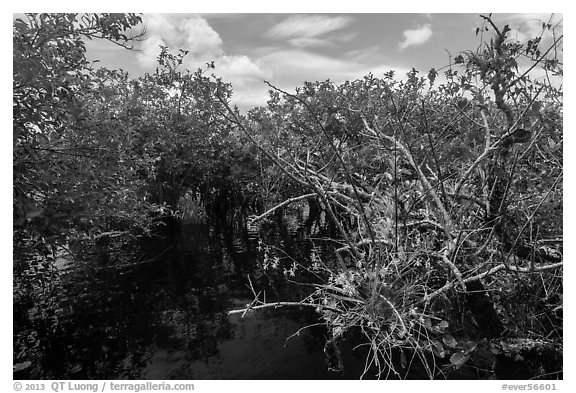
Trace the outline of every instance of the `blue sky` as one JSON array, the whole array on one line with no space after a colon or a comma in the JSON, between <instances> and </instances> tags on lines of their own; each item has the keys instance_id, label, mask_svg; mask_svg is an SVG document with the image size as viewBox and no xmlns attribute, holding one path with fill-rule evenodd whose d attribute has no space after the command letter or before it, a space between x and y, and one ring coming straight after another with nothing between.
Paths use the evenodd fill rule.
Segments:
<instances>
[{"instance_id":1,"label":"blue sky","mask_svg":"<svg viewBox=\"0 0 576 393\"><path fill-rule=\"evenodd\" d=\"M413 67L425 74L431 67L440 68L448 64L449 52L454 56L461 51L477 48L480 39L475 36L475 29L484 23L477 13L450 14L430 13L359 13L337 14L287 13L224 13L190 14L145 13L146 40L138 44L137 51L130 52L104 42L93 41L89 43L88 57L100 60L101 65L113 68L122 68L135 77L154 70L160 45L165 45L172 49L185 49L190 51L184 66L193 71L211 61L215 62L217 74L234 86L233 101L243 109L265 103L268 87L262 82L266 80L284 89L291 89L307 81L330 79L337 82L358 78L371 72L377 76L394 69L398 76L402 76ZM512 27L512 35L523 41L540 31L541 21L560 21L563 14L494 14L495 21L502 25L506 23Z\"/></svg>"}]
</instances>

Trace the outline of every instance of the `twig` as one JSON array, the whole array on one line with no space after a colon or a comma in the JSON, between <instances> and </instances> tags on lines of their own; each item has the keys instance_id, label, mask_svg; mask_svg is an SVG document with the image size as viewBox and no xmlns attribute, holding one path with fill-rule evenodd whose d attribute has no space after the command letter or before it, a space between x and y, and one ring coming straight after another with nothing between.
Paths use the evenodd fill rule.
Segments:
<instances>
[{"instance_id":1,"label":"twig","mask_svg":"<svg viewBox=\"0 0 576 393\"><path fill-rule=\"evenodd\" d=\"M534 273L561 268L563 266L563 262L560 262L548 265L524 268L517 266L508 266L503 263L496 266L484 272L471 277L469 277L463 280L464 284L482 279L492 275L497 272L505 269L513 272L522 273ZM454 282L449 282L441 288L430 294L425 296L419 303L428 303L433 298L454 287Z\"/></svg>"},{"instance_id":2,"label":"twig","mask_svg":"<svg viewBox=\"0 0 576 393\"><path fill-rule=\"evenodd\" d=\"M451 230L455 227L445 207L432 186L431 185L428 180L414 160L413 156L403 144L394 138L382 133L381 137L393 143L403 154L408 161L411 167L413 167L417 172L420 180L426 189L426 193L429 193L440 212L441 212L444 223L448 228L443 228L449 238L452 238ZM378 134L368 124L364 116L362 116L364 127L374 134Z\"/></svg>"},{"instance_id":3,"label":"twig","mask_svg":"<svg viewBox=\"0 0 576 393\"><path fill-rule=\"evenodd\" d=\"M316 197L318 195L315 193L308 193L310 194L305 194L298 197L290 198L275 206L258 216L252 218L251 221L253 223L258 221L270 214L276 210L282 207L296 202L305 199L312 197ZM328 192L329 194L332 193L336 193L334 192Z\"/></svg>"},{"instance_id":4,"label":"twig","mask_svg":"<svg viewBox=\"0 0 576 393\"><path fill-rule=\"evenodd\" d=\"M380 244L384 244L390 246L392 245L389 239L382 239L376 238L378 239L365 239L355 243L356 248L357 247L368 244L376 244L376 243ZM336 253L340 253L342 252L350 249L350 246L344 246L335 250Z\"/></svg>"},{"instance_id":5,"label":"twig","mask_svg":"<svg viewBox=\"0 0 576 393\"><path fill-rule=\"evenodd\" d=\"M438 223L428 219L424 219L424 220L409 222L402 224L406 227L410 227L414 226L418 227L429 228L437 229L444 232L445 228L443 226Z\"/></svg>"},{"instance_id":6,"label":"twig","mask_svg":"<svg viewBox=\"0 0 576 393\"><path fill-rule=\"evenodd\" d=\"M563 39L563 35L560 35L544 53L544 54L533 63L531 67L530 67L520 76L515 79L505 87L509 88L526 76L533 69L542 61L553 48L556 48L556 44L562 39Z\"/></svg>"},{"instance_id":7,"label":"twig","mask_svg":"<svg viewBox=\"0 0 576 393\"><path fill-rule=\"evenodd\" d=\"M439 164L438 156L435 150L430 131L428 123L426 114L426 110L424 101L422 101L422 109L423 115L428 141L436 167L436 171L438 172L438 179L443 179L444 177L442 173L440 163ZM440 184L441 189L444 200L447 200L446 195L446 191L444 186L444 182L441 181Z\"/></svg>"},{"instance_id":8,"label":"twig","mask_svg":"<svg viewBox=\"0 0 576 393\"><path fill-rule=\"evenodd\" d=\"M487 116L484 109L481 109L480 111L482 119L483 119L483 123L485 131L485 150L489 149L491 144L491 129L488 120Z\"/></svg>"},{"instance_id":9,"label":"twig","mask_svg":"<svg viewBox=\"0 0 576 393\"><path fill-rule=\"evenodd\" d=\"M285 95L294 99L301 103L313 117L328 141L345 174L347 179L350 184L355 195L358 206L358 209L362 217L365 222L368 233L371 238L375 238L372 228L368 219L357 188L354 183L351 173L342 156L338 148L334 143L333 139L328 133L325 126L306 102L299 97L280 89L266 81L265 83L275 90L284 94Z\"/></svg>"},{"instance_id":10,"label":"twig","mask_svg":"<svg viewBox=\"0 0 576 393\"><path fill-rule=\"evenodd\" d=\"M460 271L456 266L446 255L441 255L441 259L452 271L455 275L457 280L461 287L463 291L466 291L466 287L464 282L462 278L462 275Z\"/></svg>"},{"instance_id":11,"label":"twig","mask_svg":"<svg viewBox=\"0 0 576 393\"><path fill-rule=\"evenodd\" d=\"M511 254L519 240L521 235L528 225L533 219L536 213L542 205L544 201L548 196L556 187L559 181L562 176L562 172L555 180L544 196L543 196L538 204L529 217L523 225L518 234L510 250L510 251L506 257L506 261L508 260Z\"/></svg>"},{"instance_id":12,"label":"twig","mask_svg":"<svg viewBox=\"0 0 576 393\"><path fill-rule=\"evenodd\" d=\"M338 309L331 307L323 305L307 303L295 302L276 302L274 303L267 303L254 306L251 306L252 303L248 305L243 309L232 310L228 311L228 315L239 314L239 313L246 314L247 311L254 310L264 309L268 308L291 307L311 307L316 309L318 308L340 313Z\"/></svg>"},{"instance_id":13,"label":"twig","mask_svg":"<svg viewBox=\"0 0 576 393\"><path fill-rule=\"evenodd\" d=\"M316 323L314 324L308 325L301 328L297 331L288 337L285 341L284 348L287 348L288 342L291 338L298 336L299 336L302 331L309 328L316 326L325 326L325 323Z\"/></svg>"},{"instance_id":14,"label":"twig","mask_svg":"<svg viewBox=\"0 0 576 393\"><path fill-rule=\"evenodd\" d=\"M396 315L397 318L402 326L402 330L400 333L400 338L403 338L408 332L408 331L404 322L401 316L394 305L384 296L381 294L379 294L379 297L384 300L387 304L393 311Z\"/></svg>"},{"instance_id":15,"label":"twig","mask_svg":"<svg viewBox=\"0 0 576 393\"><path fill-rule=\"evenodd\" d=\"M94 236L94 239L99 239L106 236L112 238L118 237L126 235L135 236L129 232L131 231L109 231L107 232L103 232L98 234Z\"/></svg>"},{"instance_id":16,"label":"twig","mask_svg":"<svg viewBox=\"0 0 576 393\"><path fill-rule=\"evenodd\" d=\"M286 170L285 166L279 162L279 158L275 156L267 150L262 147L255 139L252 134L230 107L228 103L220 96L220 94L216 93L217 98L226 109L232 118L225 117L228 119L239 127L255 146L276 164L277 167L289 177L301 185L305 187L310 188L309 184L298 178L293 174ZM283 162L289 167L291 167L290 163Z\"/></svg>"}]
</instances>

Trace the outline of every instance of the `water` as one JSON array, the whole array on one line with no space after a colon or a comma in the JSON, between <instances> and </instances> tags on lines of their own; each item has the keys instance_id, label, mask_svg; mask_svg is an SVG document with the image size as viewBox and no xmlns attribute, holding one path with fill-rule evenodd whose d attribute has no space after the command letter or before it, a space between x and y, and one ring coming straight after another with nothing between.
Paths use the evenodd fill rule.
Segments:
<instances>
[{"instance_id":1,"label":"water","mask_svg":"<svg viewBox=\"0 0 576 393\"><path fill-rule=\"evenodd\" d=\"M214 342L213 352L202 358L197 357L193 348L186 348L163 346L157 350L144 372L143 377L153 379L308 379L324 379L337 376L328 372L323 357L321 336L306 332L289 340L288 345L284 347L287 338L296 332L301 326L297 321L298 317L291 312L280 311L275 313L266 312L254 313L251 317L242 319L240 315L230 317L230 337Z\"/></svg>"},{"instance_id":2,"label":"water","mask_svg":"<svg viewBox=\"0 0 576 393\"><path fill-rule=\"evenodd\" d=\"M162 258L123 268L87 263L67 266L62 272L61 288L31 314L32 325L25 328L31 342L37 341L22 358L32 359L32 365L14 377L37 379L308 379L360 378L365 363L348 348L343 348L345 373L336 373L328 371L323 349L326 338L324 326L314 326L301 330L304 326L319 324L314 311L294 308L255 310L242 319L241 314L227 315L229 310L242 309L255 298L247 283L249 274L255 289L266 293L268 300L297 300L301 289L288 284L281 274L261 270L259 263L258 237L254 228L246 228L245 219L231 220L214 220L208 223L184 224L165 241L148 246L157 253L163 252ZM306 217L298 216L269 230L269 235L295 256L304 256L310 251L300 227Z\"/></svg>"}]
</instances>

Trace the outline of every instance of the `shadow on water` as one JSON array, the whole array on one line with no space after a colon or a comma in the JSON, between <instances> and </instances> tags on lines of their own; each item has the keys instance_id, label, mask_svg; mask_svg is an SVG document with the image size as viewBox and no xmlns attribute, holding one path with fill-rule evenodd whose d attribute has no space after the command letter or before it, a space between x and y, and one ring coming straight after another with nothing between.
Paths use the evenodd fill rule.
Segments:
<instances>
[{"instance_id":1,"label":"shadow on water","mask_svg":"<svg viewBox=\"0 0 576 393\"><path fill-rule=\"evenodd\" d=\"M335 379L358 379L363 371L364 361L353 354L350 348L343 350L345 373L328 372L324 352L326 333L324 326L313 326L288 339L304 326L318 324L317 316L312 310L290 309L273 309L254 311L242 318L241 314L227 315L229 310L242 308L253 300L253 294L247 285L247 275L251 276L254 286L266 292L269 300L298 298L300 290L282 279L282 275L271 275L260 268L257 232L246 224L245 217L208 219L208 223L183 223L169 230L164 241L146 244L150 251L163 252L162 258L121 269L89 263L69 267L61 276L61 290L49 300L52 314L33 319L31 331L36 332L35 359L34 365L14 376L23 379ZM310 255L301 230L308 216L301 214L270 226L268 236L294 255Z\"/></svg>"}]
</instances>

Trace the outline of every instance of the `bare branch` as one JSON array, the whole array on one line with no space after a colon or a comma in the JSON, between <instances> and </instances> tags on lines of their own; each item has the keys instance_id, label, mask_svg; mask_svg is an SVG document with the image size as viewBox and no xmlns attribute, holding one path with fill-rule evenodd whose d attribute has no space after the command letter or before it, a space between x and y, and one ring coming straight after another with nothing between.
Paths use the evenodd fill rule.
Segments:
<instances>
[{"instance_id":1,"label":"bare branch","mask_svg":"<svg viewBox=\"0 0 576 393\"><path fill-rule=\"evenodd\" d=\"M543 54L520 76L515 79L506 86L508 88L512 87L516 83L521 80L537 66L548 54L552 49L555 49L559 41L563 39L563 35L560 35Z\"/></svg>"},{"instance_id":2,"label":"bare branch","mask_svg":"<svg viewBox=\"0 0 576 393\"><path fill-rule=\"evenodd\" d=\"M250 222L254 223L260 220L280 208L293 203L312 197L316 197L318 195L315 193L308 193L310 194L306 194L296 197L290 198L275 206L258 216L252 218Z\"/></svg>"},{"instance_id":3,"label":"bare branch","mask_svg":"<svg viewBox=\"0 0 576 393\"><path fill-rule=\"evenodd\" d=\"M293 307L311 307L316 309L318 308L330 311L336 312L340 312L339 310L328 306L308 303L298 302L276 302L272 303L265 303L253 306L249 303L244 309L240 309L228 311L227 315L240 314L244 315L248 312L252 310L256 310L270 308Z\"/></svg>"},{"instance_id":4,"label":"bare branch","mask_svg":"<svg viewBox=\"0 0 576 393\"><path fill-rule=\"evenodd\" d=\"M449 238L453 238L451 232L455 227L444 205L422 171L416 164L412 155L405 146L394 138L384 134L378 133L369 126L364 116L362 118L365 128L372 133L393 143L402 153L408 161L410 165L417 171L420 180L426 189L426 193L430 194L436 206L440 212L445 225L448 227L443 229Z\"/></svg>"},{"instance_id":5,"label":"bare branch","mask_svg":"<svg viewBox=\"0 0 576 393\"><path fill-rule=\"evenodd\" d=\"M471 277L469 277L463 280L465 284L483 279L492 275L502 270L506 270L518 273L525 273L529 274L533 273L537 273L560 268L563 266L563 262L559 262L553 264L523 268L523 267L500 264L484 272ZM441 288L430 294L425 296L420 302L423 303L427 303L435 297L451 289L455 286L455 282L449 282Z\"/></svg>"},{"instance_id":6,"label":"bare branch","mask_svg":"<svg viewBox=\"0 0 576 393\"><path fill-rule=\"evenodd\" d=\"M288 171L286 170L285 166L280 163L276 156L275 156L261 146L254 138L252 134L239 118L237 116L223 97L217 92L216 95L217 98L226 109L231 117L230 121L237 125L257 148L262 152L269 158L290 178L306 188L310 188L309 184L298 178ZM285 164L289 166L288 162L283 164Z\"/></svg>"},{"instance_id":7,"label":"bare branch","mask_svg":"<svg viewBox=\"0 0 576 393\"><path fill-rule=\"evenodd\" d=\"M547 191L526 221L522 227L519 231L517 236L510 250L510 251L506 257L506 262L509 258L511 253L515 248L522 234L528 225L530 223L531 223L536 213L550 194L556 187L559 181L562 176L562 172L555 180L554 182Z\"/></svg>"},{"instance_id":8,"label":"bare branch","mask_svg":"<svg viewBox=\"0 0 576 393\"><path fill-rule=\"evenodd\" d=\"M353 181L350 171L343 158L338 147L335 145L333 140L327 131L325 125L317 116L307 103L299 97L282 90L269 83L266 80L265 83L275 90L284 94L296 100L302 104L312 116L325 136L328 141L330 146L339 162L340 166L344 171L348 181L349 182L356 197L358 209L364 222L365 222L368 233L371 238L375 237L361 200L359 196L358 190Z\"/></svg>"}]
</instances>

